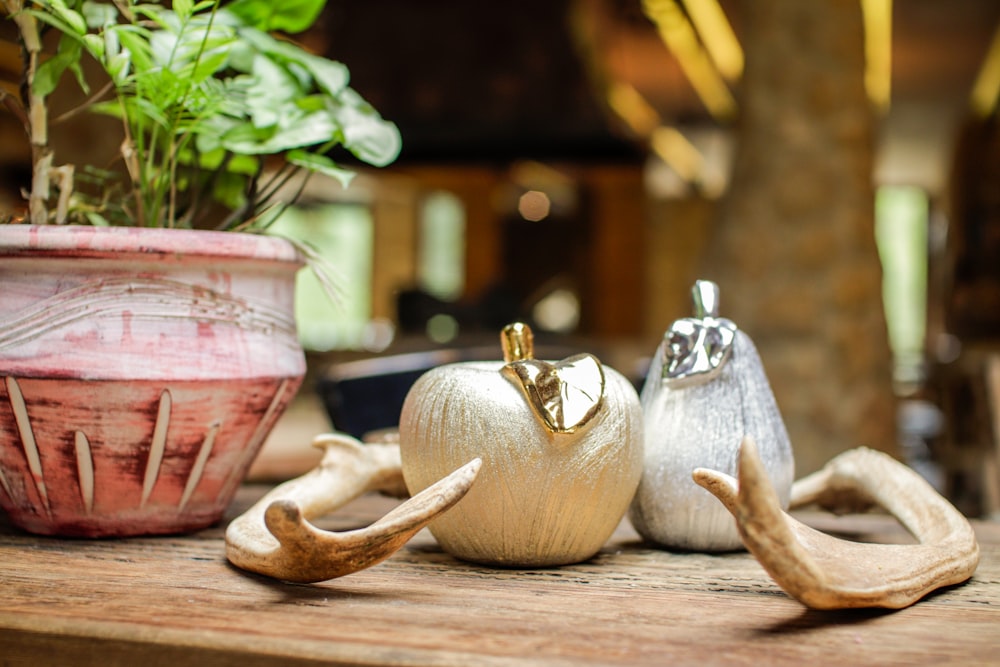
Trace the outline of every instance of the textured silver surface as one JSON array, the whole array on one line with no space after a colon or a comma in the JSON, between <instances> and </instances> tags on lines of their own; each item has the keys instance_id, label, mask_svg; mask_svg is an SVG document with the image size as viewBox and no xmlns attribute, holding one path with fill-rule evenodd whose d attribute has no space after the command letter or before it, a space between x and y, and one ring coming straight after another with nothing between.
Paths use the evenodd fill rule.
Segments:
<instances>
[{"instance_id":1,"label":"textured silver surface","mask_svg":"<svg viewBox=\"0 0 1000 667\"><path fill-rule=\"evenodd\" d=\"M665 379L659 363L652 363L641 396L644 419L644 472L629 513L633 526L647 540L669 548L702 551L724 551L742 548L742 543L732 516L718 500L692 480L692 471L701 466L736 476L739 445L744 436L751 436L757 443L761 459L777 491L783 507L787 507L794 474L794 462L789 438L758 354L750 338L737 329L729 358L715 376L704 382L688 382L681 385ZM654 360L665 359L663 346L670 343L666 336Z\"/></svg>"}]
</instances>

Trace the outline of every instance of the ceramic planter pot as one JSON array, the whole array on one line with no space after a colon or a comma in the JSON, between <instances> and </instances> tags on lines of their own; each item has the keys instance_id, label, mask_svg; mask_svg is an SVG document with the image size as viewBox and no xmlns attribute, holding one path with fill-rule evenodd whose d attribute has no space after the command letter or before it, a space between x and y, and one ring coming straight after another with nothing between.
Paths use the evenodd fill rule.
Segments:
<instances>
[{"instance_id":1,"label":"ceramic planter pot","mask_svg":"<svg viewBox=\"0 0 1000 667\"><path fill-rule=\"evenodd\" d=\"M0 503L18 527L40 534L93 537L188 532L219 521L263 441L302 381L306 366L293 319L294 279L303 262L294 247L285 240L248 234L158 229L0 225Z\"/></svg>"}]
</instances>

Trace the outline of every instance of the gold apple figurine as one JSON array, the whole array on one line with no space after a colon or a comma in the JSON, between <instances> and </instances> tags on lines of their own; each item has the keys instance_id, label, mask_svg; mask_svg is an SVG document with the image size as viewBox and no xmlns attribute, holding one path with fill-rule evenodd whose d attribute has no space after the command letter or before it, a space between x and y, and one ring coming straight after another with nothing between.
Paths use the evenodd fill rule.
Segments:
<instances>
[{"instance_id":1,"label":"gold apple figurine","mask_svg":"<svg viewBox=\"0 0 1000 667\"><path fill-rule=\"evenodd\" d=\"M402 407L399 432L403 476L411 495L419 492L471 459L481 458L483 463L476 482L459 504L428 526L442 548L459 559L497 566L514 567L554 566L584 561L597 553L621 521L638 486L643 464L642 414L637 392L625 377L590 354L576 355L554 363L534 359L531 328L520 323L507 326L501 335L505 361L466 362L444 365L426 372L411 388Z\"/></svg>"}]
</instances>

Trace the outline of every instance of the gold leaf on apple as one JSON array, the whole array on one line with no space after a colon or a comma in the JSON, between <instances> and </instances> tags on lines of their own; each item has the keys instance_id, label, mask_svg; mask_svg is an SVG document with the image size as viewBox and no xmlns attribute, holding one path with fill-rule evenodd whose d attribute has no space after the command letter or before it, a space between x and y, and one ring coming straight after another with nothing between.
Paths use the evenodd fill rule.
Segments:
<instances>
[{"instance_id":1,"label":"gold leaf on apple","mask_svg":"<svg viewBox=\"0 0 1000 667\"><path fill-rule=\"evenodd\" d=\"M599 410L604 394L605 377L599 359L590 354L578 354L554 363L533 359L525 359L511 362L504 366L504 372L520 385L534 411L552 431L560 433L572 433L588 423Z\"/></svg>"}]
</instances>

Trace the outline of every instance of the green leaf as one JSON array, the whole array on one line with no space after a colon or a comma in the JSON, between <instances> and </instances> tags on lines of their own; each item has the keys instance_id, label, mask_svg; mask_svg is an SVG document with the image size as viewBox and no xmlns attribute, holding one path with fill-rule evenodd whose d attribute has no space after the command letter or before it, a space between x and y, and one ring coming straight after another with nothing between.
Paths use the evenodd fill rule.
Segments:
<instances>
[{"instance_id":1,"label":"green leaf","mask_svg":"<svg viewBox=\"0 0 1000 667\"><path fill-rule=\"evenodd\" d=\"M44 62L37 67L32 85L32 89L36 96L44 98L53 92L57 86L63 74L68 66L68 62L56 56Z\"/></svg>"},{"instance_id":2,"label":"green leaf","mask_svg":"<svg viewBox=\"0 0 1000 667\"><path fill-rule=\"evenodd\" d=\"M100 36L92 33L83 36L83 43L92 56L99 61L104 61L106 50L106 40Z\"/></svg>"},{"instance_id":3,"label":"green leaf","mask_svg":"<svg viewBox=\"0 0 1000 667\"><path fill-rule=\"evenodd\" d=\"M322 95L310 95L308 96L299 98L295 102L296 106L303 111L308 112L320 111L326 109L329 101L328 96Z\"/></svg>"},{"instance_id":4,"label":"green leaf","mask_svg":"<svg viewBox=\"0 0 1000 667\"><path fill-rule=\"evenodd\" d=\"M263 55L257 55L253 64L253 83L247 91L247 103L253 124L257 128L268 128L278 125L282 118L288 113L289 107L295 108L295 100L304 94L287 70Z\"/></svg>"},{"instance_id":5,"label":"green leaf","mask_svg":"<svg viewBox=\"0 0 1000 667\"><path fill-rule=\"evenodd\" d=\"M96 103L89 108L91 112L102 114L118 118L122 118L123 111L121 105L116 101Z\"/></svg>"},{"instance_id":6,"label":"green leaf","mask_svg":"<svg viewBox=\"0 0 1000 667\"><path fill-rule=\"evenodd\" d=\"M174 11L182 21L187 21L192 15L194 10L193 1L191 0L173 0L172 7Z\"/></svg>"},{"instance_id":7,"label":"green leaf","mask_svg":"<svg viewBox=\"0 0 1000 667\"><path fill-rule=\"evenodd\" d=\"M141 123L147 120L165 129L169 130L170 124L163 107L148 99L137 97L127 101L126 108L130 124L137 128L142 128Z\"/></svg>"},{"instance_id":8,"label":"green leaf","mask_svg":"<svg viewBox=\"0 0 1000 667\"><path fill-rule=\"evenodd\" d=\"M60 39L56 54L38 66L32 86L34 93L45 98L55 90L64 73L68 69L74 72L79 83L84 92L89 92L89 87L84 79L79 64L82 51L82 42L77 39L64 34Z\"/></svg>"},{"instance_id":9,"label":"green leaf","mask_svg":"<svg viewBox=\"0 0 1000 667\"><path fill-rule=\"evenodd\" d=\"M157 25L159 29L174 31L179 30L179 21L174 13L156 4L148 4L138 5L132 5L132 10L136 17L144 17ZM132 25L136 25L136 21L133 21Z\"/></svg>"},{"instance_id":10,"label":"green leaf","mask_svg":"<svg viewBox=\"0 0 1000 667\"><path fill-rule=\"evenodd\" d=\"M219 170L244 176L252 176L258 173L260 165L260 159L256 157L230 154L220 147L206 153L197 152L187 149L179 152L178 159L179 163L186 165L195 165L200 170L207 172Z\"/></svg>"},{"instance_id":11,"label":"green leaf","mask_svg":"<svg viewBox=\"0 0 1000 667\"><path fill-rule=\"evenodd\" d=\"M83 33L79 33L72 25L68 23L62 18L45 10L23 10L28 14L35 18L42 23L52 27L59 31L63 35L79 39Z\"/></svg>"},{"instance_id":12,"label":"green leaf","mask_svg":"<svg viewBox=\"0 0 1000 667\"><path fill-rule=\"evenodd\" d=\"M63 35L56 52L39 70L36 85L49 95L68 69L85 85L79 63L85 50L101 62L115 84L116 99L95 105L93 110L120 118L128 128L127 178L119 195L94 202L93 224L116 224L128 208L143 225L186 224L205 217L189 206L207 205L212 197L243 210L267 155L284 156L289 167L321 173L348 187L354 174L322 153L339 144L366 162L381 166L393 161L400 150L399 132L349 87L349 71L343 64L320 57L270 32L299 32L310 27L325 7L326 0L138 0L33 0L28 11ZM176 201L178 221L167 221L167 201Z\"/></svg>"},{"instance_id":13,"label":"green leaf","mask_svg":"<svg viewBox=\"0 0 1000 667\"><path fill-rule=\"evenodd\" d=\"M343 188L347 188L356 173L341 167L329 157L300 149L289 151L286 157L287 161L292 164L306 169L310 171L320 173L333 178L340 182Z\"/></svg>"},{"instance_id":14,"label":"green leaf","mask_svg":"<svg viewBox=\"0 0 1000 667\"><path fill-rule=\"evenodd\" d=\"M335 136L339 129L330 115L324 112L305 115L286 127L280 127L271 133L260 132L248 125L238 126L221 139L225 148L234 152L251 155L271 153L279 153L292 149L325 143Z\"/></svg>"},{"instance_id":15,"label":"green leaf","mask_svg":"<svg viewBox=\"0 0 1000 667\"><path fill-rule=\"evenodd\" d=\"M236 33L226 26L211 26L191 21L176 30L156 30L149 36L149 48L155 64L177 70L188 68L185 76L197 76L199 81L210 76L225 66L229 52L236 41Z\"/></svg>"},{"instance_id":16,"label":"green leaf","mask_svg":"<svg viewBox=\"0 0 1000 667\"><path fill-rule=\"evenodd\" d=\"M39 0L38 5L42 7L45 11L59 18L64 24L63 32L71 31L81 36L87 32L87 23L82 14L68 7L63 0Z\"/></svg>"},{"instance_id":17,"label":"green leaf","mask_svg":"<svg viewBox=\"0 0 1000 667\"><path fill-rule=\"evenodd\" d=\"M207 79L225 68L228 60L228 52L224 49L216 48L204 54L192 71L191 74L193 81L197 83Z\"/></svg>"},{"instance_id":18,"label":"green leaf","mask_svg":"<svg viewBox=\"0 0 1000 667\"><path fill-rule=\"evenodd\" d=\"M249 124L235 123L230 129L218 138L218 145L228 151L240 154L252 155L265 153L264 143L268 137L268 133L261 131Z\"/></svg>"},{"instance_id":19,"label":"green leaf","mask_svg":"<svg viewBox=\"0 0 1000 667\"><path fill-rule=\"evenodd\" d=\"M134 94L127 95L126 99L150 103L161 109L163 114L167 114L180 104L187 89L187 80L180 73L168 68L153 68L146 71L137 73L134 78Z\"/></svg>"},{"instance_id":20,"label":"green leaf","mask_svg":"<svg viewBox=\"0 0 1000 667\"><path fill-rule=\"evenodd\" d=\"M277 56L277 59L291 62L297 60L304 50L300 47L288 41L280 40L265 32L251 27L240 25L238 31L242 40L258 52L271 56ZM220 17L225 17L225 13L220 11Z\"/></svg>"},{"instance_id":21,"label":"green leaf","mask_svg":"<svg viewBox=\"0 0 1000 667\"><path fill-rule=\"evenodd\" d=\"M118 85L122 85L129 75L131 62L129 51L125 51L108 59L105 63L105 69L114 82Z\"/></svg>"},{"instance_id":22,"label":"green leaf","mask_svg":"<svg viewBox=\"0 0 1000 667\"><path fill-rule=\"evenodd\" d=\"M235 209L243 205L246 201L247 185L248 179L246 175L230 172L227 171L218 176L214 181L211 194L213 199L218 202L231 209Z\"/></svg>"},{"instance_id":23,"label":"green leaf","mask_svg":"<svg viewBox=\"0 0 1000 667\"><path fill-rule=\"evenodd\" d=\"M335 96L349 84L349 70L341 63L317 56L292 43L278 39L257 30L245 28L238 31L243 42L274 61L280 63L291 71L298 71L297 78L301 78L303 87L315 83L322 91ZM312 79L311 83L305 79Z\"/></svg>"},{"instance_id":24,"label":"green leaf","mask_svg":"<svg viewBox=\"0 0 1000 667\"><path fill-rule=\"evenodd\" d=\"M266 32L281 31L292 34L302 32L312 26L325 6L327 0L283 0L279 3L272 0L235 0L227 6L227 10L239 17L248 25Z\"/></svg>"},{"instance_id":25,"label":"green leaf","mask_svg":"<svg viewBox=\"0 0 1000 667\"><path fill-rule=\"evenodd\" d=\"M227 164L227 169L234 173L244 174L249 176L258 174L261 168L261 162L260 158L250 156L238 155L233 155Z\"/></svg>"},{"instance_id":26,"label":"green leaf","mask_svg":"<svg viewBox=\"0 0 1000 667\"><path fill-rule=\"evenodd\" d=\"M229 66L236 71L242 73L247 73L252 72L253 62L258 52L252 45L242 38L242 32L240 38L235 40L230 53Z\"/></svg>"},{"instance_id":27,"label":"green leaf","mask_svg":"<svg viewBox=\"0 0 1000 667\"><path fill-rule=\"evenodd\" d=\"M399 131L395 124L385 120L370 106L354 93L351 97L360 102L342 107L337 114L337 119L342 129L344 146L358 158L376 167L384 167L395 160L401 149L401 139Z\"/></svg>"},{"instance_id":28,"label":"green leaf","mask_svg":"<svg viewBox=\"0 0 1000 667\"><path fill-rule=\"evenodd\" d=\"M118 18L118 12L114 4L102 2L93 2L89 0L82 4L82 13L88 27L95 29L103 28L115 24Z\"/></svg>"},{"instance_id":29,"label":"green leaf","mask_svg":"<svg viewBox=\"0 0 1000 667\"><path fill-rule=\"evenodd\" d=\"M153 69L155 64L148 40L149 31L135 26L124 25L116 27L115 31L122 46L129 51L131 60L137 72L145 72Z\"/></svg>"},{"instance_id":30,"label":"green leaf","mask_svg":"<svg viewBox=\"0 0 1000 667\"><path fill-rule=\"evenodd\" d=\"M241 155L228 154L221 149L208 156L202 155L199 161L199 167L206 170L214 170L222 168L225 172L247 176L253 176L257 174L260 168L260 159L256 157Z\"/></svg>"},{"instance_id":31,"label":"green leaf","mask_svg":"<svg viewBox=\"0 0 1000 667\"><path fill-rule=\"evenodd\" d=\"M78 42L77 49L77 53L71 57L68 68L74 75L78 84L85 94L89 94L90 90L89 84L86 81L80 60L80 53L82 53L83 44Z\"/></svg>"},{"instance_id":32,"label":"green leaf","mask_svg":"<svg viewBox=\"0 0 1000 667\"><path fill-rule=\"evenodd\" d=\"M84 214L90 224L97 227L105 227L110 226L109 221L102 215L96 212L90 211L84 212Z\"/></svg>"},{"instance_id":33,"label":"green leaf","mask_svg":"<svg viewBox=\"0 0 1000 667\"><path fill-rule=\"evenodd\" d=\"M202 120L209 121L213 116L237 118L243 121L249 116L248 91L252 84L251 77L237 76L230 78L210 78L205 80L199 88L200 92L212 101L213 113Z\"/></svg>"},{"instance_id":34,"label":"green leaf","mask_svg":"<svg viewBox=\"0 0 1000 667\"><path fill-rule=\"evenodd\" d=\"M330 95L336 95L345 89L349 81L349 73L347 68L341 63L306 53L303 53L303 58L297 61L306 67L315 80L319 88Z\"/></svg>"},{"instance_id":35,"label":"green leaf","mask_svg":"<svg viewBox=\"0 0 1000 667\"><path fill-rule=\"evenodd\" d=\"M198 151L204 154L208 154L217 151L224 151L222 138L240 128L247 128L246 124L235 118L218 115L214 115L203 120L191 131L195 134L196 146Z\"/></svg>"},{"instance_id":36,"label":"green leaf","mask_svg":"<svg viewBox=\"0 0 1000 667\"><path fill-rule=\"evenodd\" d=\"M188 54L184 52L180 53L179 43L180 39L179 35L171 31L165 30L158 30L149 35L149 51L156 66L163 67L172 67L175 63L179 66L186 62Z\"/></svg>"},{"instance_id":37,"label":"green leaf","mask_svg":"<svg viewBox=\"0 0 1000 667\"><path fill-rule=\"evenodd\" d=\"M103 52L106 58L112 58L121 54L122 49L118 33L115 29L104 29L100 35L103 42Z\"/></svg>"}]
</instances>

